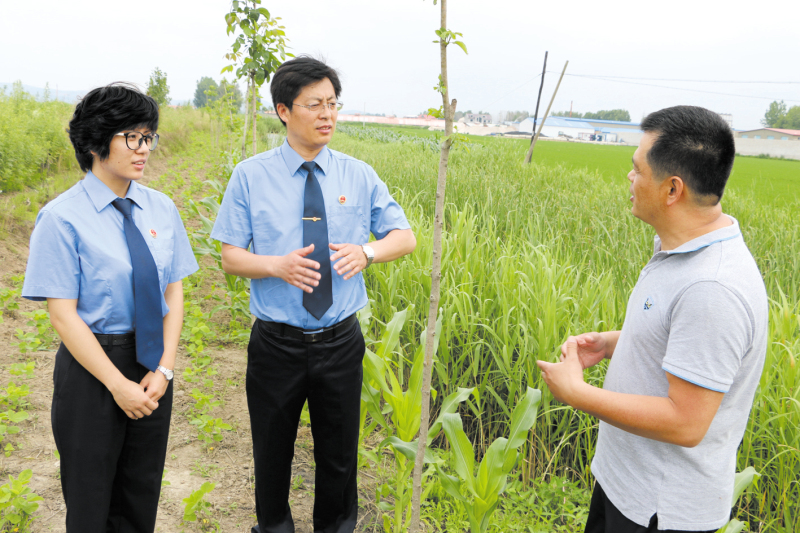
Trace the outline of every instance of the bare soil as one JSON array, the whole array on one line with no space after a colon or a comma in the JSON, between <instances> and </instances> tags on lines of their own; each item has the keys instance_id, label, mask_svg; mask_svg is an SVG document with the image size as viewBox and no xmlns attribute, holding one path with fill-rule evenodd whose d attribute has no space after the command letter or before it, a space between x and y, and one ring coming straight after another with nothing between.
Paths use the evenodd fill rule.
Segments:
<instances>
[{"instance_id":1,"label":"bare soil","mask_svg":"<svg viewBox=\"0 0 800 533\"><path fill-rule=\"evenodd\" d=\"M247 533L255 523L253 463L249 419L244 387L246 356L244 346L219 346L209 349L219 373L215 378L214 393L224 403L213 412L234 428L211 450L199 440L186 415L193 401L190 395L193 385L182 381L181 376L188 359L183 348L179 349L176 365L173 415L166 461L165 485L162 490L156 532L200 531L197 525L182 523L184 500L207 480L217 485L207 498L214 506L213 517L220 523L220 531ZM35 310L43 305L21 299L19 311L6 311L0 329L0 388L12 381L29 386L30 418L20 424L21 433L5 437L17 448L7 458L0 454L0 483L26 469L34 471L30 489L43 498L32 527L33 532L63 532L66 510L61 491L58 461L50 423L55 346L25 357L13 346L15 329L30 330L21 312ZM292 470L295 481L289 498L298 533L313 533L312 516L314 493L314 446L309 427L299 427ZM10 287L12 276L24 274L31 226L8 227L5 239L0 240L0 287ZM374 496L377 472L365 470L360 473L359 496L361 504L358 531L376 531L381 529L377 524ZM27 379L9 374L10 364L33 359L36 365L34 378ZM154 158L148 162L148 175L156 178L178 163ZM176 193L174 200L180 209L183 203ZM206 169L196 169L199 175Z\"/></svg>"}]
</instances>

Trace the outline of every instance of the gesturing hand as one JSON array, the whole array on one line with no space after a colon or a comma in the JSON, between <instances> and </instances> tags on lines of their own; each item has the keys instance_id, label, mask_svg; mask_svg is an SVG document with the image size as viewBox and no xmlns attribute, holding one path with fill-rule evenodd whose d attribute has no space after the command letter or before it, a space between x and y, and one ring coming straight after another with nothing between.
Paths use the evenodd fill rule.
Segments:
<instances>
[{"instance_id":1,"label":"gesturing hand","mask_svg":"<svg viewBox=\"0 0 800 533\"><path fill-rule=\"evenodd\" d=\"M577 355L584 369L589 368L597 364L605 358L607 354L606 344L607 345L605 337L598 333L592 332L568 337L566 342L562 344L561 349L562 354L561 359L563 361L567 354L567 344L570 342L575 342L577 347Z\"/></svg>"},{"instance_id":2,"label":"gesturing hand","mask_svg":"<svg viewBox=\"0 0 800 533\"><path fill-rule=\"evenodd\" d=\"M345 274L343 279L348 280L364 269L367 264L367 259L361 246L353 244L329 244L329 248L337 252L330 257L332 262L340 260L333 265L333 269L340 275Z\"/></svg>"},{"instance_id":3,"label":"gesturing hand","mask_svg":"<svg viewBox=\"0 0 800 533\"><path fill-rule=\"evenodd\" d=\"M577 343L573 340L569 340L565 343L566 349L566 354L561 356L561 363L550 363L539 360L537 364L541 371L544 379L554 397L563 403L572 405L579 387L584 384L583 375L583 367L579 358Z\"/></svg>"},{"instance_id":4,"label":"gesturing hand","mask_svg":"<svg viewBox=\"0 0 800 533\"><path fill-rule=\"evenodd\" d=\"M139 419L151 415L154 410L158 408L158 403L149 396L141 385L129 380L122 378L114 389L110 390L116 403L125 413L130 419Z\"/></svg>"},{"instance_id":5,"label":"gesturing hand","mask_svg":"<svg viewBox=\"0 0 800 533\"><path fill-rule=\"evenodd\" d=\"M315 270L319 270L320 266L318 262L306 258L314 249L314 243L306 247L293 251L279 259L276 266L276 276L282 279L286 282L308 293L313 292L313 288L319 285L319 280L322 276Z\"/></svg>"}]
</instances>

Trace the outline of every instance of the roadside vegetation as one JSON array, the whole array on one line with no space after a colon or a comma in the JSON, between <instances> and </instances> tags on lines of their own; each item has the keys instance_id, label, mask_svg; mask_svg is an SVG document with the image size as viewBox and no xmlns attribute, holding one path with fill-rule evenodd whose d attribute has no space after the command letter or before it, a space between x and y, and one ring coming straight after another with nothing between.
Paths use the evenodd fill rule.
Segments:
<instances>
[{"instance_id":1,"label":"roadside vegetation","mask_svg":"<svg viewBox=\"0 0 800 533\"><path fill-rule=\"evenodd\" d=\"M588 147L571 143L539 143L532 165L522 165L526 141L468 138L451 152L443 246L440 338L433 371L432 449L423 473L422 519L426 531L581 532L593 480L590 470L597 430L596 420L552 400L534 361L554 358L567 335L577 332L621 328L631 288L652 252L652 231L630 215L627 175L632 147ZM187 531L221 531L236 516L228 531L249 531L252 508L219 503L220 472L208 464L231 449L236 439L250 439L224 412L245 389L239 382L221 379L220 349L244 350L250 327L248 282L221 272L219 246L209 235L230 172L241 157L242 116L200 109L163 109L159 132L162 139L152 161L164 167L148 184L170 195L179 206L202 270L185 280L186 318L182 337L183 371L175 376L186 393L174 413L172 441L185 442L200 454L192 487L181 504L183 520L169 526ZM420 370L430 277L435 182L438 159L436 134L411 128L393 129L341 124L330 147L371 163L404 208L419 242L414 254L391 264L372 266L365 276L371 305L358 316L367 340L362 397L361 482L362 531L405 531L419 413ZM800 172L787 172L779 201L751 193L743 174L770 176L777 166L797 163L738 157L723 208L739 220L746 240L761 269L771 301L770 340L765 368L739 455L737 471L752 467L761 475L736 502L734 516L754 531L792 532L800 529L800 371L797 360L800 355L800 230L797 221ZM1 362L10 379L0 384L0 446L7 456L0 477L9 481L0 493L0 516L19 516L19 532L43 515L36 490L38 462L26 460L24 468L9 470L25 457L18 446L34 422L28 418L29 380L41 371L42 353L58 346L44 304L33 311L19 310L21 277L3 273L0 300L7 321L19 324ZM29 231L38 208L82 176L66 162L72 159L68 140L60 162L19 176L20 192L0 194L0 222L7 231ZM29 125L43 115L62 131L72 110L16 96L30 110ZM258 151L273 148L283 141L277 120L258 119ZM606 369L604 363L585 374L588 381L600 385ZM13 108L12 96L0 97L0 114ZM13 507L2 507L5 490L15 493ZM248 471L236 465L243 487L249 483ZM292 490L303 491L305 480L298 475ZM497 464L486 457L509 458Z\"/></svg>"}]
</instances>

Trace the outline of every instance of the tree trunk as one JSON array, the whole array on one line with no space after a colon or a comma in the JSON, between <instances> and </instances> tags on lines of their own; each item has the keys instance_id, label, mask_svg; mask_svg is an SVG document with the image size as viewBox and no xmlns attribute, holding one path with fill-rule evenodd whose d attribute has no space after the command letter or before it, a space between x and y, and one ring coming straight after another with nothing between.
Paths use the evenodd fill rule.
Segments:
<instances>
[{"instance_id":1,"label":"tree trunk","mask_svg":"<svg viewBox=\"0 0 800 533\"><path fill-rule=\"evenodd\" d=\"M253 76L252 81L252 105L253 115L252 119L253 133L253 155L255 156L257 153L257 111L258 107L257 94L257 87Z\"/></svg>"},{"instance_id":2,"label":"tree trunk","mask_svg":"<svg viewBox=\"0 0 800 533\"><path fill-rule=\"evenodd\" d=\"M244 128L242 140L242 147L241 151L242 159L243 160L247 158L246 149L246 145L249 122L249 98L246 97L244 100L245 106L245 113ZM248 83L247 89L245 93L247 96L249 93L249 78Z\"/></svg>"},{"instance_id":3,"label":"tree trunk","mask_svg":"<svg viewBox=\"0 0 800 533\"><path fill-rule=\"evenodd\" d=\"M421 419L417 451L413 475L412 512L409 533L416 533L420 528L421 478L429 428L430 408L430 392L434 346L438 341L435 337L435 328L440 300L441 263L442 251L442 239L448 159L453 140L453 117L456 105L456 100L449 101L449 90L447 72L447 45L444 39L440 37L441 80L444 90L442 95L445 120L445 138L442 144L438 173L435 210L430 302L427 321L425 355L423 371ZM441 0L441 29L446 30L447 0Z\"/></svg>"}]
</instances>

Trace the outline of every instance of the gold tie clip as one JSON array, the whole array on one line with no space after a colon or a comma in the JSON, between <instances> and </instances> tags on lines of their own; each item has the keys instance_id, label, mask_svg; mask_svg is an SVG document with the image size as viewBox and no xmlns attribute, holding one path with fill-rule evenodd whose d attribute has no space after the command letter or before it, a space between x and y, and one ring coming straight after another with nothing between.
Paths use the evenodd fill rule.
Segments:
<instances>
[{"instance_id":1,"label":"gold tie clip","mask_svg":"<svg viewBox=\"0 0 800 533\"><path fill-rule=\"evenodd\" d=\"M321 218L313 217L303 217L302 220L309 220L314 222L322 220Z\"/></svg>"}]
</instances>

